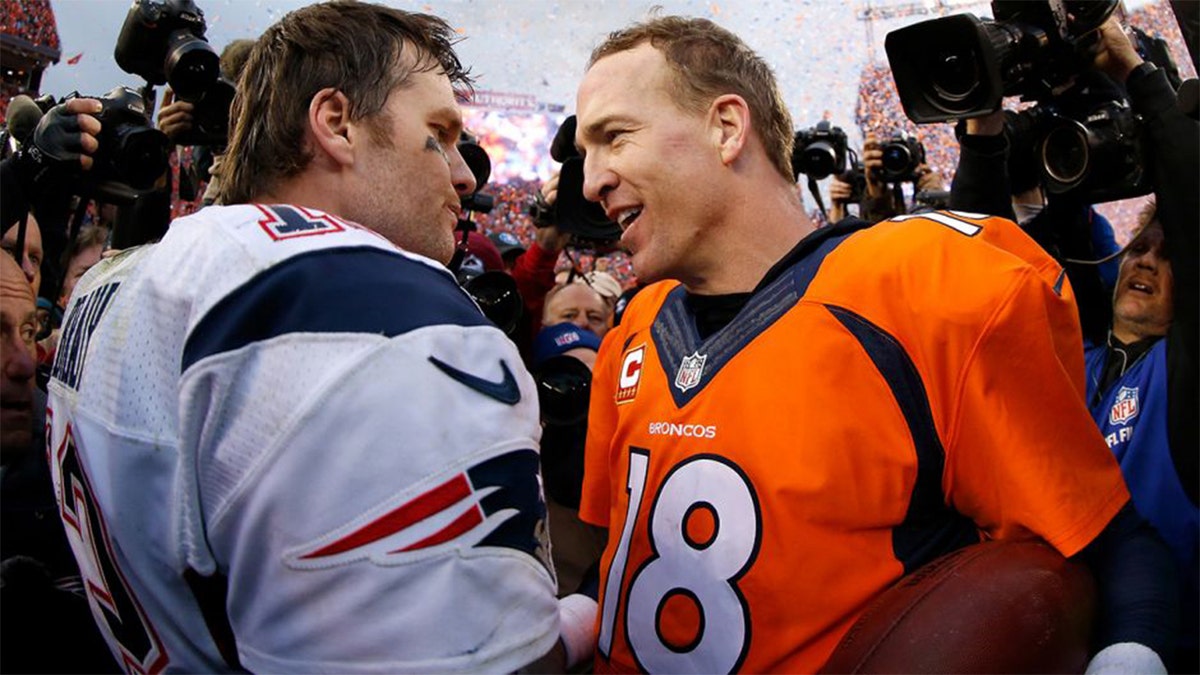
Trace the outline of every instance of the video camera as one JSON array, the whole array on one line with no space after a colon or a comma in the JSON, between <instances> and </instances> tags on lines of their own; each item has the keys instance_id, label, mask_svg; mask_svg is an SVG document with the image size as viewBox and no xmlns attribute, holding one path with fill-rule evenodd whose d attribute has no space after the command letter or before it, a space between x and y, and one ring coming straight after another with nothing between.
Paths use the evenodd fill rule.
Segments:
<instances>
[{"instance_id":1,"label":"video camera","mask_svg":"<svg viewBox=\"0 0 1200 675\"><path fill-rule=\"evenodd\" d=\"M791 160L794 177L798 178L800 174L804 174L815 180L821 180L831 175L844 173L847 165L848 145L847 135L842 128L834 126L827 120L822 120L813 127L795 132L795 143Z\"/></svg>"},{"instance_id":2,"label":"video camera","mask_svg":"<svg viewBox=\"0 0 1200 675\"><path fill-rule=\"evenodd\" d=\"M880 178L886 183L916 182L917 178L916 171L926 160L926 153L923 144L913 135L901 133L897 133L882 144L882 167L880 171Z\"/></svg>"},{"instance_id":3,"label":"video camera","mask_svg":"<svg viewBox=\"0 0 1200 675\"><path fill-rule=\"evenodd\" d=\"M1147 194L1152 189L1145 174L1141 123L1128 104L1122 87L1090 69L1098 29L1117 7L1118 0L1067 0L1063 2L1007 0L993 0L994 21L980 19L968 13L918 23L888 34L885 45L904 112L917 124L977 118L999 109L1004 96L1018 96L1039 106L1008 116L1007 133L1015 153L1031 157L1041 184L1052 194L1074 193L1089 204ZM1135 30L1138 52L1175 72L1162 42Z\"/></svg>"},{"instance_id":4,"label":"video camera","mask_svg":"<svg viewBox=\"0 0 1200 675\"><path fill-rule=\"evenodd\" d=\"M169 84L178 99L193 104L193 128L175 140L183 145L210 145L223 147L227 143L229 127L229 113L235 91L234 85L222 77L220 70L220 57L205 39L206 25L203 13L192 0L134 0L119 34L114 52L115 60L124 71L140 76L153 85Z\"/></svg>"},{"instance_id":5,"label":"video camera","mask_svg":"<svg viewBox=\"0 0 1200 675\"><path fill-rule=\"evenodd\" d=\"M992 0L995 21L980 19L971 14L960 14L922 22L888 33L884 44L906 115L918 124L948 121L985 115L998 109L1004 96L1021 96L1024 100L1041 101L1051 98L1091 63L1087 48L1095 42L1095 33L1116 7L1119 0L1068 0L1053 4L1047 0ZM1057 14L1055 8L1066 10L1064 15Z\"/></svg>"},{"instance_id":6,"label":"video camera","mask_svg":"<svg viewBox=\"0 0 1200 675\"><path fill-rule=\"evenodd\" d=\"M93 167L79 178L92 196L114 204L129 204L137 197L137 193L149 190L166 171L169 165L170 142L165 134L151 125L144 98L135 90L119 85L103 96L83 96L75 91L57 102L49 95L35 100L45 115L53 106L75 98L92 98L101 102L102 111L94 115L101 124L101 131L97 137L98 147L93 156Z\"/></svg>"},{"instance_id":7,"label":"video camera","mask_svg":"<svg viewBox=\"0 0 1200 675\"><path fill-rule=\"evenodd\" d=\"M582 158L574 146L574 139L577 118L573 115L567 118L557 131L551 147L551 158L561 163L556 201L552 206L539 199L529 206L527 213L533 218L535 226L542 227L554 225L561 231L571 235L573 246L602 249L615 245L621 238L622 230L616 222L609 220L599 204L586 199L583 194L584 175Z\"/></svg>"}]
</instances>

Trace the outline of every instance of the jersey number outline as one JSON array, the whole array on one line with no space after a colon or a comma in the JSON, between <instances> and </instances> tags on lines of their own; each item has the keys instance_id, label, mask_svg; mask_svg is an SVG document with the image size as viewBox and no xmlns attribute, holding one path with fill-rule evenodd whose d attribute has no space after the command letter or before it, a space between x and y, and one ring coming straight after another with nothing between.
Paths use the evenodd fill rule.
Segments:
<instances>
[{"instance_id":1,"label":"jersey number outline","mask_svg":"<svg viewBox=\"0 0 1200 675\"><path fill-rule=\"evenodd\" d=\"M633 573L625 595L624 634L638 667L647 672L733 672L739 668L748 654L751 636L750 607L736 584L752 567L763 539L761 509L749 477L735 464L723 456L702 454L681 461L668 472L651 503L647 521L651 554ZM598 649L606 658L610 655L632 534L642 502L649 462L649 450L630 447L627 484L628 506L620 538L605 583ZM663 633L661 620L665 607L675 598L692 605L700 619L693 639L686 645L672 644ZM704 541L693 541L686 529L689 519L698 510L708 510L712 522L711 533Z\"/></svg>"},{"instance_id":2,"label":"jersey number outline","mask_svg":"<svg viewBox=\"0 0 1200 675\"><path fill-rule=\"evenodd\" d=\"M60 493L58 497L61 518L68 529L74 532L80 546L76 548L76 557L86 556L88 561L78 560L86 591L94 606L100 610L97 617L101 629L119 649L121 665L129 673L157 673L163 671L169 661L166 649L116 563L105 521L93 495L90 483L82 468L71 425L69 423L55 457L61 477Z\"/></svg>"},{"instance_id":3,"label":"jersey number outline","mask_svg":"<svg viewBox=\"0 0 1200 675\"><path fill-rule=\"evenodd\" d=\"M947 210L945 211L936 211L917 214L904 214L893 217L891 221L900 222L916 218L921 218L934 221L969 237L973 237L983 230L982 226L964 219L969 218L980 220L988 218L986 215Z\"/></svg>"}]
</instances>

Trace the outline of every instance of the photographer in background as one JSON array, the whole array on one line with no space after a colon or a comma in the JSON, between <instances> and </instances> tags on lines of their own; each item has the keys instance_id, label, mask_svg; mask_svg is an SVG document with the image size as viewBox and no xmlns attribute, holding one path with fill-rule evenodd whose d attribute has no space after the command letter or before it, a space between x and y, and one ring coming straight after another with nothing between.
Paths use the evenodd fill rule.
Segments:
<instances>
[{"instance_id":1,"label":"photographer in background","mask_svg":"<svg viewBox=\"0 0 1200 675\"><path fill-rule=\"evenodd\" d=\"M831 204L828 222L835 224L848 216L847 205L854 203L859 203L859 217L869 222L877 222L908 212L904 204L900 183L907 180L914 183L914 195L925 191L939 191L944 189L941 177L925 162L923 147L901 162L912 164L911 173L905 173L890 181L886 179L885 164L885 149L875 134L868 133L864 142L861 167L854 167L847 174L833 174L829 189ZM889 144L901 145L906 137L896 135ZM914 137L908 137L913 141L908 147L922 147ZM857 190L854 181L862 181Z\"/></svg>"},{"instance_id":2,"label":"photographer in background","mask_svg":"<svg viewBox=\"0 0 1200 675\"><path fill-rule=\"evenodd\" d=\"M67 225L70 213L70 199L83 172L92 169L100 142L102 102L98 98L71 98L53 107L40 118L30 140L17 152L0 163L0 231L8 231L15 226L13 237L14 246L32 236L30 228L36 226L39 230L44 256L40 273L46 282L39 292L50 299L56 296L61 274L58 260L67 246ZM26 220L34 220L31 211L36 213L36 224L32 227Z\"/></svg>"},{"instance_id":3,"label":"photographer in background","mask_svg":"<svg viewBox=\"0 0 1200 675\"><path fill-rule=\"evenodd\" d=\"M224 154L224 141L217 146L205 145L198 146L188 171L180 171L180 189L182 194L194 194L200 183L205 185L202 200L204 207L215 203L219 194L219 179L220 167ZM173 91L168 89L158 116L158 126L175 144L182 144L193 129L196 103L174 98ZM236 82L247 60L254 41L249 39L232 40L222 51L219 60L221 76L230 82Z\"/></svg>"},{"instance_id":4,"label":"photographer in background","mask_svg":"<svg viewBox=\"0 0 1200 675\"><path fill-rule=\"evenodd\" d=\"M1124 254L1115 291L1108 297L1094 266L1067 265L1087 339L1087 402L1096 422L1119 461L1137 509L1165 539L1179 567L1182 624L1178 649L1165 660L1171 672L1198 673L1197 649L1200 571L1198 560L1200 521L1197 510L1198 468L1197 397L1198 363L1198 262L1200 206L1196 187L1200 182L1200 127L1180 110L1164 70L1142 59L1115 17L1102 24L1095 67L1126 88L1132 109L1142 117L1155 202L1140 216L1140 230ZM959 166L952 191L952 208L1012 216L1009 147L1002 110L988 116L966 120ZM1047 249L1059 256L1097 259L1087 214L1090 207L1067 195L1051 195L1037 220L1053 237ZM1047 238L1031 231L1045 247Z\"/></svg>"}]
</instances>

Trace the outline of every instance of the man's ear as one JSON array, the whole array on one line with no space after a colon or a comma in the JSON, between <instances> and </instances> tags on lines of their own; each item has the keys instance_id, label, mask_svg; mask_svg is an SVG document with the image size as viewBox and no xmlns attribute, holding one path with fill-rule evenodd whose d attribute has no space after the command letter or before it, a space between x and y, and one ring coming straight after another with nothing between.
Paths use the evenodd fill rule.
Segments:
<instances>
[{"instance_id":1,"label":"man's ear","mask_svg":"<svg viewBox=\"0 0 1200 675\"><path fill-rule=\"evenodd\" d=\"M324 155L337 164L348 165L353 164L353 150L350 136L351 132L350 103L345 94L335 88L326 88L317 92L310 101L308 113L308 133L314 146L313 150L319 155Z\"/></svg>"},{"instance_id":2,"label":"man's ear","mask_svg":"<svg viewBox=\"0 0 1200 675\"><path fill-rule=\"evenodd\" d=\"M709 117L713 141L717 145L723 164L732 165L740 155L748 142L751 124L748 104L741 96L734 94L728 94L717 97L711 104Z\"/></svg>"}]
</instances>

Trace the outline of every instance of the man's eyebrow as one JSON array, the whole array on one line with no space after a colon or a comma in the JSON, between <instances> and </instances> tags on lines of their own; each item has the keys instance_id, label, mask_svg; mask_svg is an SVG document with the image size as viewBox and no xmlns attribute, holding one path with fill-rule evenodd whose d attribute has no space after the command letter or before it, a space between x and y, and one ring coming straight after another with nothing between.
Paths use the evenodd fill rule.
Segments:
<instances>
[{"instance_id":1,"label":"man's eyebrow","mask_svg":"<svg viewBox=\"0 0 1200 675\"><path fill-rule=\"evenodd\" d=\"M447 126L449 130L460 134L464 126L462 119L461 111L456 107L450 106L446 106L434 110L431 114L431 118Z\"/></svg>"},{"instance_id":2,"label":"man's eyebrow","mask_svg":"<svg viewBox=\"0 0 1200 675\"><path fill-rule=\"evenodd\" d=\"M577 130L576 138L589 139L602 135L604 128L615 122L621 122L628 123L628 119L621 115L617 114L607 114L589 124L581 130ZM576 145L578 150L579 149L577 140Z\"/></svg>"}]
</instances>

